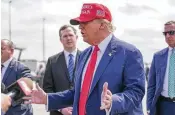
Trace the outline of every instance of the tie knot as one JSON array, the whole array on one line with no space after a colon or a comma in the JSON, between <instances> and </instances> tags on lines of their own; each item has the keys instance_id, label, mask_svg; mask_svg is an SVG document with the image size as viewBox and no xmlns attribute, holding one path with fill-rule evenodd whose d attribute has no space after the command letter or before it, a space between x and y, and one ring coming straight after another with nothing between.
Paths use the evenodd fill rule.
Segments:
<instances>
[{"instance_id":1,"label":"tie knot","mask_svg":"<svg viewBox=\"0 0 175 115\"><path fill-rule=\"evenodd\" d=\"M98 46L99 45L95 45L94 51L99 51L100 50Z\"/></svg>"},{"instance_id":2,"label":"tie knot","mask_svg":"<svg viewBox=\"0 0 175 115\"><path fill-rule=\"evenodd\" d=\"M71 54L69 54L69 57L72 58L74 56Z\"/></svg>"}]
</instances>

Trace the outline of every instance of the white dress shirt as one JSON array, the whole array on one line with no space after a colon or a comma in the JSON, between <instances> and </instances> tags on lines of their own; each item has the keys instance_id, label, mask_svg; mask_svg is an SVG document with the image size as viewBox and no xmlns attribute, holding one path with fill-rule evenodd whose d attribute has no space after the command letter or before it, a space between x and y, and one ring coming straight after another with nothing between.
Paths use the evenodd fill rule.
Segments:
<instances>
[{"instance_id":1,"label":"white dress shirt","mask_svg":"<svg viewBox=\"0 0 175 115\"><path fill-rule=\"evenodd\" d=\"M77 52L77 49L72 52L71 53L65 50L64 51L65 58L67 67L68 67L69 63L69 58L70 58L69 54L72 54L73 55L74 67L75 65L76 56Z\"/></svg>"},{"instance_id":2,"label":"white dress shirt","mask_svg":"<svg viewBox=\"0 0 175 115\"><path fill-rule=\"evenodd\" d=\"M9 65L13 58L12 56L11 58L6 61L3 63L2 62L3 67L1 71L1 80L2 80Z\"/></svg>"},{"instance_id":3,"label":"white dress shirt","mask_svg":"<svg viewBox=\"0 0 175 115\"><path fill-rule=\"evenodd\" d=\"M169 97L168 92L168 80L169 66L169 62L171 54L172 54L173 48L169 47L168 55L167 62L166 73L165 74L163 86L163 91L162 89L161 95L165 97Z\"/></svg>"}]
</instances>

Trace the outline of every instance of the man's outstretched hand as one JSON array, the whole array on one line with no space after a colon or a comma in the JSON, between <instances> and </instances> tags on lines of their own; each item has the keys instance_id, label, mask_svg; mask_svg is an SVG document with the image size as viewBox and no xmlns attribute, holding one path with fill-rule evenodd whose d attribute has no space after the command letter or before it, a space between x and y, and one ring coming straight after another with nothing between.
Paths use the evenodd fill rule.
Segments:
<instances>
[{"instance_id":1,"label":"man's outstretched hand","mask_svg":"<svg viewBox=\"0 0 175 115\"><path fill-rule=\"evenodd\" d=\"M106 81L103 86L103 90L101 96L101 105L100 109L102 110L106 109L104 110L109 110L111 108L112 102L112 94L110 90L108 88L108 84Z\"/></svg>"},{"instance_id":2,"label":"man's outstretched hand","mask_svg":"<svg viewBox=\"0 0 175 115\"><path fill-rule=\"evenodd\" d=\"M43 104L47 104L47 93L44 92L43 89L42 90L36 82L33 82L33 88L31 93L31 97L25 97L22 99L27 100L28 100L26 103Z\"/></svg>"}]
</instances>

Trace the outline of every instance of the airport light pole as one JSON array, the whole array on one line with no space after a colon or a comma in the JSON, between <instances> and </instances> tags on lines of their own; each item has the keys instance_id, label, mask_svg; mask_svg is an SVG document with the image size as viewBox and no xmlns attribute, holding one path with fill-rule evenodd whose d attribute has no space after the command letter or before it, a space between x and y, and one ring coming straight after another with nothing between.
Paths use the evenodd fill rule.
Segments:
<instances>
[{"instance_id":1,"label":"airport light pole","mask_svg":"<svg viewBox=\"0 0 175 115\"><path fill-rule=\"evenodd\" d=\"M43 25L42 34L42 39L43 43L42 47L43 53L43 63L45 60L45 20L46 20L43 16L42 21Z\"/></svg>"},{"instance_id":2,"label":"airport light pole","mask_svg":"<svg viewBox=\"0 0 175 115\"><path fill-rule=\"evenodd\" d=\"M11 5L12 1L10 0L9 1L9 38L11 41Z\"/></svg>"}]
</instances>

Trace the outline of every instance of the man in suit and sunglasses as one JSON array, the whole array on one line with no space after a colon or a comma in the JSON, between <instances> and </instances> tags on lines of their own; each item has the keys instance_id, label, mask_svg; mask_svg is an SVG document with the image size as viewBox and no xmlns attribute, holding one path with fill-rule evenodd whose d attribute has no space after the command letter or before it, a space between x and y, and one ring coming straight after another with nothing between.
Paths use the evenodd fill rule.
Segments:
<instances>
[{"instance_id":1,"label":"man in suit and sunglasses","mask_svg":"<svg viewBox=\"0 0 175 115\"><path fill-rule=\"evenodd\" d=\"M163 35L165 36L165 40L168 45L168 47L154 54L153 60L152 63L150 70L148 81L147 101L147 106L148 114L151 115L175 115L175 71L175 21L170 21L166 23L165 22Z\"/></svg>"}]
</instances>

